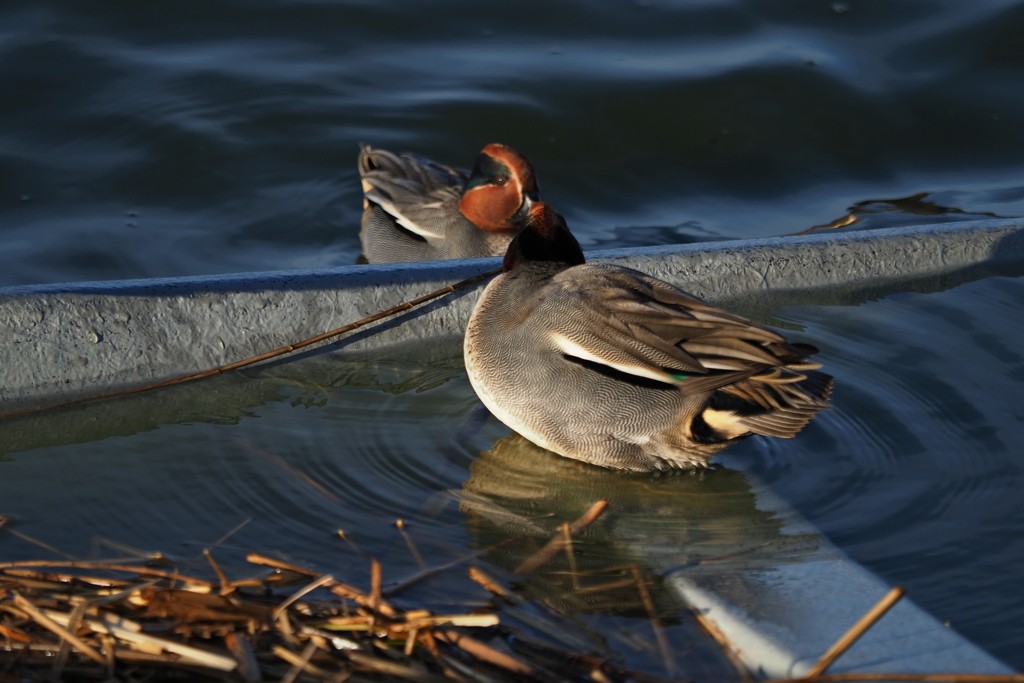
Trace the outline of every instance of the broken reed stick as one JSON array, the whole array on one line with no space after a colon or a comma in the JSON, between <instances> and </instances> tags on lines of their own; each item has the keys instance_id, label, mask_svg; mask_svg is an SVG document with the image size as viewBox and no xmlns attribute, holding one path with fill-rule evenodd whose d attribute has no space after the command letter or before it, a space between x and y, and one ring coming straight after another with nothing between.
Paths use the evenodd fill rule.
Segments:
<instances>
[{"instance_id":1,"label":"broken reed stick","mask_svg":"<svg viewBox=\"0 0 1024 683\"><path fill-rule=\"evenodd\" d=\"M468 574L469 578L477 583L486 590L496 596L512 604L517 604L522 601L517 596L495 580L482 570L472 565L468 570Z\"/></svg>"},{"instance_id":2,"label":"broken reed stick","mask_svg":"<svg viewBox=\"0 0 1024 683\"><path fill-rule=\"evenodd\" d=\"M300 656L298 661L294 662L291 668L281 680L280 683L293 683L309 663L317 647L314 641L310 641L306 646Z\"/></svg>"},{"instance_id":3,"label":"broken reed stick","mask_svg":"<svg viewBox=\"0 0 1024 683\"><path fill-rule=\"evenodd\" d=\"M276 619L279 614L283 612L296 602L309 593L326 584L334 580L333 576L329 575L323 575L300 589L291 595L273 610L271 617Z\"/></svg>"},{"instance_id":4,"label":"broken reed stick","mask_svg":"<svg viewBox=\"0 0 1024 683\"><path fill-rule=\"evenodd\" d=\"M526 560L513 570L517 574L531 574L565 548L565 536L561 528L547 544L531 557ZM608 506L608 500L599 500L578 519L569 526L569 537L574 536L592 524L605 510Z\"/></svg>"},{"instance_id":5,"label":"broken reed stick","mask_svg":"<svg viewBox=\"0 0 1024 683\"><path fill-rule=\"evenodd\" d=\"M294 667L298 667L300 670L324 680L331 679L331 673L312 664L308 660L304 661L302 655L294 653L279 645L274 645L272 649L272 653ZM310 657L312 656L312 652L310 652Z\"/></svg>"},{"instance_id":6,"label":"broken reed stick","mask_svg":"<svg viewBox=\"0 0 1024 683\"><path fill-rule=\"evenodd\" d=\"M75 560L71 561L51 560L34 560L30 561L0 562L0 570L11 568L48 567L80 568L85 569L102 569L123 572L132 572L141 575L157 577L210 589L214 588L215 584L206 580L184 575L174 572L168 572L144 566L138 566L109 563L102 561L87 561Z\"/></svg>"},{"instance_id":7,"label":"broken reed stick","mask_svg":"<svg viewBox=\"0 0 1024 683\"><path fill-rule=\"evenodd\" d=\"M812 668L805 675L808 679L821 675L867 631L903 597L905 592L901 586L895 586L880 601L826 651Z\"/></svg>"},{"instance_id":8,"label":"broken reed stick","mask_svg":"<svg viewBox=\"0 0 1024 683\"><path fill-rule=\"evenodd\" d=\"M632 564L631 569L642 602L648 614L668 677L674 677L675 668L669 645L656 613L655 607L643 576L638 565Z\"/></svg>"},{"instance_id":9,"label":"broken reed stick","mask_svg":"<svg viewBox=\"0 0 1024 683\"><path fill-rule=\"evenodd\" d=\"M578 591L580 587L572 536L569 523L564 521L560 527L563 536L564 549L568 562L570 570L570 576L574 589Z\"/></svg>"},{"instance_id":10,"label":"broken reed stick","mask_svg":"<svg viewBox=\"0 0 1024 683\"><path fill-rule=\"evenodd\" d=\"M100 395L88 396L59 403L40 406L0 414L0 420L13 417L141 393L155 389L187 383L240 369L256 363L278 357L332 338L366 325L400 313L498 274L502 269L498 267L409 301L343 326L288 345L231 363L206 370L146 385Z\"/></svg>"},{"instance_id":11,"label":"broken reed stick","mask_svg":"<svg viewBox=\"0 0 1024 683\"><path fill-rule=\"evenodd\" d=\"M15 606L22 610L33 620L41 626L57 635L63 640L67 642L77 650L105 668L108 662L101 654L68 630L45 615L32 603L16 591L12 591Z\"/></svg>"},{"instance_id":12,"label":"broken reed stick","mask_svg":"<svg viewBox=\"0 0 1024 683\"><path fill-rule=\"evenodd\" d=\"M72 648L72 644L66 639L62 639L61 646L57 656L51 669L50 678L53 682L62 680L62 676L67 660ZM68 624L61 624L71 633L78 633L80 627L86 612L90 606L88 601L83 601L74 607L68 619ZM109 673L113 673L112 668Z\"/></svg>"},{"instance_id":13,"label":"broken reed stick","mask_svg":"<svg viewBox=\"0 0 1024 683\"><path fill-rule=\"evenodd\" d=\"M221 537L212 543L210 547L217 547L224 543L235 534L250 523L253 518L249 517L240 523Z\"/></svg>"},{"instance_id":14,"label":"broken reed stick","mask_svg":"<svg viewBox=\"0 0 1024 683\"><path fill-rule=\"evenodd\" d=\"M370 595L371 609L375 612L379 611L380 606L382 602L381 590L382 582L382 570L379 561L375 558L371 558L371 569L370 576L371 582Z\"/></svg>"},{"instance_id":15,"label":"broken reed stick","mask_svg":"<svg viewBox=\"0 0 1024 683\"><path fill-rule=\"evenodd\" d=\"M14 529L11 529L7 532L14 536L54 554L61 556L70 561L74 561L75 557L64 552L51 545L27 535Z\"/></svg>"},{"instance_id":16,"label":"broken reed stick","mask_svg":"<svg viewBox=\"0 0 1024 683\"><path fill-rule=\"evenodd\" d=\"M377 607L373 607L373 599L368 595L351 586L334 579L330 579L324 583L325 587L341 597L349 599L367 608L374 609L384 616L391 617L396 614L396 610L386 602L381 599ZM295 565L277 560L255 553L251 553L246 556L246 560L251 563L286 571L302 576L306 576L314 578L320 578L326 575Z\"/></svg>"},{"instance_id":17,"label":"broken reed stick","mask_svg":"<svg viewBox=\"0 0 1024 683\"><path fill-rule=\"evenodd\" d=\"M455 567L478 558L485 554L522 540L524 536L520 535L511 537L495 543L482 549L455 559L441 565L429 568L399 583L382 590L382 597L391 597L424 580Z\"/></svg>"},{"instance_id":18,"label":"broken reed stick","mask_svg":"<svg viewBox=\"0 0 1024 683\"><path fill-rule=\"evenodd\" d=\"M220 595L226 595L235 590L235 588L231 583L219 565L213 557L212 554L208 548L204 548L202 552L221 582Z\"/></svg>"},{"instance_id":19,"label":"broken reed stick","mask_svg":"<svg viewBox=\"0 0 1024 683\"><path fill-rule=\"evenodd\" d=\"M409 550L411 555L416 562L421 572L427 568L422 556L419 552L415 544L406 529L406 525L403 519L397 519L394 525L398 529L406 544Z\"/></svg>"},{"instance_id":20,"label":"broken reed stick","mask_svg":"<svg viewBox=\"0 0 1024 683\"><path fill-rule=\"evenodd\" d=\"M495 649L481 642L452 629L435 629L434 633L435 637L459 648L479 659L495 665L512 672L522 675L532 677L537 675L537 670L529 664Z\"/></svg>"},{"instance_id":21,"label":"broken reed stick","mask_svg":"<svg viewBox=\"0 0 1024 683\"><path fill-rule=\"evenodd\" d=\"M714 622L702 614L695 608L689 606L688 611L703 631L718 643L723 652L739 674L741 680L745 683L751 683L755 678L741 658L735 646L717 626Z\"/></svg>"}]
</instances>

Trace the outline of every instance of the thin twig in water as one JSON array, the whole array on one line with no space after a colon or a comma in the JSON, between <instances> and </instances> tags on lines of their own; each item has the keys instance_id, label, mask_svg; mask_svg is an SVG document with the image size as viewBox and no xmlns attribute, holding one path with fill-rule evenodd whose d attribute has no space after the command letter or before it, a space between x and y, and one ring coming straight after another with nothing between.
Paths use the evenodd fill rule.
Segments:
<instances>
[{"instance_id":1,"label":"thin twig in water","mask_svg":"<svg viewBox=\"0 0 1024 683\"><path fill-rule=\"evenodd\" d=\"M565 545L565 537L560 529L549 542L537 552L518 566L513 572L519 574L531 574L564 549ZM608 501L601 500L596 503L583 515L569 526L569 537L576 535L589 526L601 515L608 506Z\"/></svg>"},{"instance_id":2,"label":"thin twig in water","mask_svg":"<svg viewBox=\"0 0 1024 683\"><path fill-rule=\"evenodd\" d=\"M631 568L641 600L649 617L667 673L671 678L674 674L675 666L667 640L656 612L654 604L644 578L638 566L634 564Z\"/></svg>"},{"instance_id":3,"label":"thin twig in water","mask_svg":"<svg viewBox=\"0 0 1024 683\"><path fill-rule=\"evenodd\" d=\"M226 595L236 590L213 557L212 554L208 548L203 548L203 554L206 558L221 582L220 595Z\"/></svg>"},{"instance_id":4,"label":"thin twig in water","mask_svg":"<svg viewBox=\"0 0 1024 683\"><path fill-rule=\"evenodd\" d=\"M409 578L382 591L382 597L391 597L424 580L455 567L478 558L483 555L510 544L523 540L524 536L515 536L498 542L483 549L461 557L438 566L427 569Z\"/></svg>"},{"instance_id":5,"label":"thin twig in water","mask_svg":"<svg viewBox=\"0 0 1024 683\"><path fill-rule=\"evenodd\" d=\"M700 628L708 635L717 642L726 656L739 674L743 683L749 683L756 680L740 656L736 647L715 624L696 609L691 607L689 611Z\"/></svg>"},{"instance_id":6,"label":"thin twig in water","mask_svg":"<svg viewBox=\"0 0 1024 683\"><path fill-rule=\"evenodd\" d=\"M338 529L336 532L337 536L343 540L355 553L361 557L364 556L362 552L352 541L348 536L344 530Z\"/></svg>"},{"instance_id":7,"label":"thin twig in water","mask_svg":"<svg viewBox=\"0 0 1024 683\"><path fill-rule=\"evenodd\" d=\"M157 577L213 589L216 585L206 580L177 573L158 570L144 566L125 565L117 563L111 563L104 561L83 561L79 560L67 561L37 561L19 561L0 563L0 569L13 568L48 567L82 568L87 569L103 569L122 572L132 572L141 575Z\"/></svg>"},{"instance_id":8,"label":"thin twig in water","mask_svg":"<svg viewBox=\"0 0 1024 683\"><path fill-rule=\"evenodd\" d=\"M512 604L519 604L523 601L517 596L496 581L482 570L476 567L471 566L468 571L469 577L489 592Z\"/></svg>"},{"instance_id":9,"label":"thin twig in water","mask_svg":"<svg viewBox=\"0 0 1024 683\"><path fill-rule=\"evenodd\" d=\"M371 558L371 573L370 606L373 611L378 611L382 601L381 592L382 574L380 562L375 558Z\"/></svg>"},{"instance_id":10,"label":"thin twig in water","mask_svg":"<svg viewBox=\"0 0 1024 683\"><path fill-rule=\"evenodd\" d=\"M316 589L335 580L331 575L323 575L305 586L293 594L273 610L272 617L274 618L304 596Z\"/></svg>"},{"instance_id":11,"label":"thin twig in water","mask_svg":"<svg viewBox=\"0 0 1024 683\"><path fill-rule=\"evenodd\" d=\"M883 598L850 629L826 651L815 665L805 674L809 678L821 675L891 608L903 597L904 591L903 587L895 586Z\"/></svg>"},{"instance_id":12,"label":"thin twig in water","mask_svg":"<svg viewBox=\"0 0 1024 683\"><path fill-rule=\"evenodd\" d=\"M253 518L249 517L215 541L210 547L216 547L224 543L235 534L251 522Z\"/></svg>"},{"instance_id":13,"label":"thin twig in water","mask_svg":"<svg viewBox=\"0 0 1024 683\"><path fill-rule=\"evenodd\" d=\"M319 578L325 575L288 563L264 556L257 553L249 553L246 558L248 562L290 572L298 575ZM338 595L351 600L365 607L373 609L371 597L362 592L333 578L323 585ZM379 605L376 609L385 616L395 616L396 610L384 601L380 601Z\"/></svg>"},{"instance_id":14,"label":"thin twig in water","mask_svg":"<svg viewBox=\"0 0 1024 683\"><path fill-rule=\"evenodd\" d=\"M51 545L20 532L14 529L9 529L8 533L23 540L71 561L75 561L75 557L60 550Z\"/></svg>"},{"instance_id":15,"label":"thin twig in water","mask_svg":"<svg viewBox=\"0 0 1024 683\"><path fill-rule=\"evenodd\" d=\"M395 523L396 528L398 529L404 540L411 554L421 571L426 569L426 565L423 559L406 529L406 525L403 519L398 519Z\"/></svg>"},{"instance_id":16,"label":"thin twig in water","mask_svg":"<svg viewBox=\"0 0 1024 683\"><path fill-rule=\"evenodd\" d=\"M564 544L564 548L567 558L570 570L570 575L574 590L578 591L580 587L574 551L572 534L568 522L563 522L561 528Z\"/></svg>"},{"instance_id":17,"label":"thin twig in water","mask_svg":"<svg viewBox=\"0 0 1024 683\"><path fill-rule=\"evenodd\" d=\"M433 632L436 637L460 648L477 658L518 674L529 676L534 676L538 673L534 667L518 659L494 649L479 641L464 635L453 629L437 629Z\"/></svg>"}]
</instances>

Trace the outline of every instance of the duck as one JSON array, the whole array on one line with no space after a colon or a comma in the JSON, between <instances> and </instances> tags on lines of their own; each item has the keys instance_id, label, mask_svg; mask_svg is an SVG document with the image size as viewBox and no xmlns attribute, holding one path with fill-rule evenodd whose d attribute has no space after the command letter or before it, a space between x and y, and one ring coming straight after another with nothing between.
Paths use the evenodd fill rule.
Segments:
<instances>
[{"instance_id":1,"label":"duck","mask_svg":"<svg viewBox=\"0 0 1024 683\"><path fill-rule=\"evenodd\" d=\"M776 331L718 308L670 284L633 269L610 264L588 262L562 216L544 202L536 202L520 219L520 227L504 255L501 273L486 286L472 312L464 340L464 358L469 380L478 397L496 418L528 440L559 455L607 468L640 472L708 467L715 454L751 435L793 438L828 402L834 378L818 370L822 365L808 360L818 350L809 344L788 342Z\"/></svg>"},{"instance_id":2,"label":"duck","mask_svg":"<svg viewBox=\"0 0 1024 683\"><path fill-rule=\"evenodd\" d=\"M532 204L539 200L539 191L533 166L525 156L510 146L494 143L483 147L470 173L409 153L398 154L361 144L358 165L364 198L360 235L364 259L370 264L502 256L514 236L518 222Z\"/></svg>"}]
</instances>

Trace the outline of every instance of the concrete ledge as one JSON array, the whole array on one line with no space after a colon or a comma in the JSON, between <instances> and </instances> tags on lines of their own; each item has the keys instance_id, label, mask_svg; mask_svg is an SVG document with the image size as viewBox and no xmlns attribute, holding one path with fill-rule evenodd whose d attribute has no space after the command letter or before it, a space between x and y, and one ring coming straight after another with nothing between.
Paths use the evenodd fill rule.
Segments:
<instances>
[{"instance_id":1,"label":"concrete ledge","mask_svg":"<svg viewBox=\"0 0 1024 683\"><path fill-rule=\"evenodd\" d=\"M11 410L154 382L239 360L349 323L496 266L497 259L474 260L171 279L0 288L0 310L7 323L0 333L0 363L5 369L5 381L0 393L0 409ZM761 317L774 308L794 303L851 303L897 291L933 291L997 272L1018 272L1024 262L1024 224L1015 220L993 220L910 229L896 229L642 249L595 252L588 257L637 268L739 312ZM330 346L332 350L353 353L392 344L461 336L479 286L355 332Z\"/></svg>"}]
</instances>

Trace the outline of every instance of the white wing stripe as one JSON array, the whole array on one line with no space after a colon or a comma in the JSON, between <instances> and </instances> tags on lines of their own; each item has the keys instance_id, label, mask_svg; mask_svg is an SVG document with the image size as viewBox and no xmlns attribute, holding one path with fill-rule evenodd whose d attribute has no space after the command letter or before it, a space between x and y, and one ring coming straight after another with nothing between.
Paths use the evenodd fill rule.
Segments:
<instances>
[{"instance_id":1,"label":"white wing stripe","mask_svg":"<svg viewBox=\"0 0 1024 683\"><path fill-rule=\"evenodd\" d=\"M636 365L628 365L612 362L605 358L600 357L589 351L575 342L558 333L551 333L550 337L555 344L564 354L611 367L624 373L648 378L670 384L677 384L679 380L667 373Z\"/></svg>"}]
</instances>

